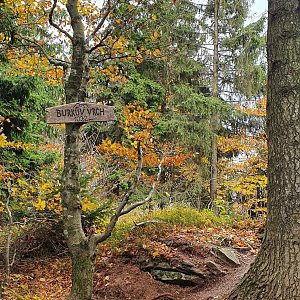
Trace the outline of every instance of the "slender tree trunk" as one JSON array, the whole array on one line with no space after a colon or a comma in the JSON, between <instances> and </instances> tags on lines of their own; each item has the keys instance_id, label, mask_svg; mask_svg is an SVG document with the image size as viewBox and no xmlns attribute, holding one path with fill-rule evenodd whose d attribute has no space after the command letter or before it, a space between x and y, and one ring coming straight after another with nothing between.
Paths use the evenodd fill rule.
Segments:
<instances>
[{"instance_id":1,"label":"slender tree trunk","mask_svg":"<svg viewBox=\"0 0 300 300\"><path fill-rule=\"evenodd\" d=\"M260 251L254 263L239 285L227 299L232 300L300 300L300 294L300 160L300 37L300 5L298 0L269 0L268 39L268 88L267 121L269 146L268 197L268 214L266 228L266 234Z\"/></svg>"},{"instance_id":2,"label":"slender tree trunk","mask_svg":"<svg viewBox=\"0 0 300 300\"><path fill-rule=\"evenodd\" d=\"M211 145L211 158L210 162L211 166L210 175L210 199L212 204L213 212L217 213L215 202L217 194L217 130L219 123L219 117L216 112L211 119L211 126L213 135ZM213 46L213 69L212 92L212 96L217 98L219 95L218 83L219 75L219 66L218 68L219 60L219 33L218 29L219 17L219 7L220 5L219 0L215 0L214 7L214 23Z\"/></svg>"},{"instance_id":3,"label":"slender tree trunk","mask_svg":"<svg viewBox=\"0 0 300 300\"><path fill-rule=\"evenodd\" d=\"M67 298L67 300L92 300L93 285L94 265L95 252L94 249L91 252L88 245L89 244L85 243L77 246L73 246L72 251L71 257L72 261L72 287L70 295Z\"/></svg>"},{"instance_id":4,"label":"slender tree trunk","mask_svg":"<svg viewBox=\"0 0 300 300\"><path fill-rule=\"evenodd\" d=\"M71 256L72 264L72 287L70 295L66 298L69 300L92 300L92 295L95 251L96 247L89 244L89 240L83 231L81 218L82 208L80 196L80 124L66 124L64 158L64 168L62 178L61 195L62 199L63 213L64 234L66 239ZM78 0L68 0L66 6L71 19L71 25L73 30L72 45L72 57L70 74L65 84L66 103L71 103L85 100L88 77L88 59L85 42L86 43L84 28L78 9Z\"/></svg>"}]
</instances>

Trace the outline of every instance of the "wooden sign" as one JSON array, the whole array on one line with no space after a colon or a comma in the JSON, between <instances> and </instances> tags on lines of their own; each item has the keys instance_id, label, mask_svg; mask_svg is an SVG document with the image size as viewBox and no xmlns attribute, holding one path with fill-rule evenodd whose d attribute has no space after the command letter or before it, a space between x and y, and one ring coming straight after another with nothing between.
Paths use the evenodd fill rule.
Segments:
<instances>
[{"instance_id":1,"label":"wooden sign","mask_svg":"<svg viewBox=\"0 0 300 300\"><path fill-rule=\"evenodd\" d=\"M115 115L113 106L99 105L95 103L81 102L76 102L74 103L57 106L52 107L46 109L46 122L49 124L75 123L99 122L112 121L117 120Z\"/></svg>"}]
</instances>

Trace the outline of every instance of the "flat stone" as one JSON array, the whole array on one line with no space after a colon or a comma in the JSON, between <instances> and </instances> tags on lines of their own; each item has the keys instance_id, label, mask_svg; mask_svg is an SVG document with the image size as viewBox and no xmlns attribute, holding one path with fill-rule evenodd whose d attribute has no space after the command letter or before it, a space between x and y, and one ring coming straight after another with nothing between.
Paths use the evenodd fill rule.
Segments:
<instances>
[{"instance_id":1,"label":"flat stone","mask_svg":"<svg viewBox=\"0 0 300 300\"><path fill-rule=\"evenodd\" d=\"M226 275L226 272L222 270L221 266L216 263L212 261L208 261L206 264L206 266L209 272L212 273L212 274L217 276Z\"/></svg>"},{"instance_id":2,"label":"flat stone","mask_svg":"<svg viewBox=\"0 0 300 300\"><path fill-rule=\"evenodd\" d=\"M213 248L212 249L212 253L217 257L226 263L227 263L234 266L240 266L240 262L236 253L232 248L225 248L219 247L215 247Z\"/></svg>"},{"instance_id":3,"label":"flat stone","mask_svg":"<svg viewBox=\"0 0 300 300\"><path fill-rule=\"evenodd\" d=\"M157 262L153 261L148 263L140 267L144 271L148 271L156 279L166 283L175 284L185 286L202 286L206 279L206 274L200 270L196 268L193 264L189 263L188 264L184 263L177 263L175 266L167 262Z\"/></svg>"},{"instance_id":4,"label":"flat stone","mask_svg":"<svg viewBox=\"0 0 300 300\"><path fill-rule=\"evenodd\" d=\"M197 276L192 275L188 275L180 272L175 271L157 270L151 270L150 272L154 279L167 283L172 284L184 286L202 286L204 283L204 279L201 278Z\"/></svg>"}]
</instances>

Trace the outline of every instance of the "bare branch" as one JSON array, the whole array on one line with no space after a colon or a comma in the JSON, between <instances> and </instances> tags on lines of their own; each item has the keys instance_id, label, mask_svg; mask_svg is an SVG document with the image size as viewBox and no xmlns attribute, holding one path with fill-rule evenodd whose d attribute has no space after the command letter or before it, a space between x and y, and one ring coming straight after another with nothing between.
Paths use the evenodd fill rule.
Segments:
<instances>
[{"instance_id":1,"label":"bare branch","mask_svg":"<svg viewBox=\"0 0 300 300\"><path fill-rule=\"evenodd\" d=\"M111 233L115 226L120 216L130 197L134 192L140 179L141 174L142 170L142 149L139 142L138 149L138 162L137 166L135 179L129 190L124 196L122 200L116 210L114 215L111 218L109 223L106 228L106 229L103 233L95 235L92 235L90 241L93 245L96 245L101 242L106 240L111 234Z\"/></svg>"},{"instance_id":2,"label":"bare branch","mask_svg":"<svg viewBox=\"0 0 300 300\"><path fill-rule=\"evenodd\" d=\"M53 17L54 11L57 5L57 0L54 0L49 15L49 21L50 25L57 29L58 31L62 33L66 36L72 41L73 41L73 37L65 30L63 29L57 24L53 21Z\"/></svg>"},{"instance_id":3,"label":"bare branch","mask_svg":"<svg viewBox=\"0 0 300 300\"><path fill-rule=\"evenodd\" d=\"M138 147L138 163L135 180L131 186L129 190L125 195L117 208L115 214L111 218L109 223L104 232L100 234L91 236L90 243L94 246L101 242L105 241L111 234L120 216L124 215L128 213L134 209L148 202L151 198L156 188L157 183L159 182L162 170L162 164L164 156L162 154L158 167L158 173L156 179L152 184L151 189L146 198L129 206L128 208L124 209L130 197L135 190L139 181L142 169L142 149L140 145Z\"/></svg>"},{"instance_id":4,"label":"bare branch","mask_svg":"<svg viewBox=\"0 0 300 300\"><path fill-rule=\"evenodd\" d=\"M147 196L144 200L134 203L121 212L121 216L127 214L131 211L140 206L150 201L154 192L156 188L157 183L160 181L160 178L162 170L163 154L158 165L158 170L159 170L157 174L156 180L152 183L152 187Z\"/></svg>"},{"instance_id":5,"label":"bare branch","mask_svg":"<svg viewBox=\"0 0 300 300\"><path fill-rule=\"evenodd\" d=\"M89 41L90 41L94 38L97 33L101 28L106 20L110 13L116 6L118 2L115 3L115 5L111 6L111 1L109 0L107 2L108 6L107 10L99 22L99 23L91 34L87 37L86 43L88 46Z\"/></svg>"},{"instance_id":6,"label":"bare branch","mask_svg":"<svg viewBox=\"0 0 300 300\"><path fill-rule=\"evenodd\" d=\"M100 41L100 42L93 46L92 48L88 49L87 48L87 53L91 53L103 45L103 43L107 37L111 34L112 30L113 29L108 29L110 30L107 30L105 34Z\"/></svg>"}]
</instances>

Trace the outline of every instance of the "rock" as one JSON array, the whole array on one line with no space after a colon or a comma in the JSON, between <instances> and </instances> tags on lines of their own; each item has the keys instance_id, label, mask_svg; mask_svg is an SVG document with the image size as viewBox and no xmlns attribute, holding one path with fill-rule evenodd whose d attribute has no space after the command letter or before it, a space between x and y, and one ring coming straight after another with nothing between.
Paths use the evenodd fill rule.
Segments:
<instances>
[{"instance_id":1,"label":"rock","mask_svg":"<svg viewBox=\"0 0 300 300\"><path fill-rule=\"evenodd\" d=\"M203 285L205 281L204 280L204 279L194 275L188 275L180 272L174 271L159 270L155 269L150 271L151 275L157 280L159 280L166 283L179 285L186 286L196 286Z\"/></svg>"},{"instance_id":2,"label":"rock","mask_svg":"<svg viewBox=\"0 0 300 300\"><path fill-rule=\"evenodd\" d=\"M193 264L189 263L188 264L184 263L178 263L174 266L167 262L156 262L152 261L141 267L142 271L149 271L154 278L163 282L180 285L186 286L190 286L203 285L206 279L206 274L200 270L196 268Z\"/></svg>"},{"instance_id":3,"label":"rock","mask_svg":"<svg viewBox=\"0 0 300 300\"><path fill-rule=\"evenodd\" d=\"M176 266L176 270L181 272L185 274L191 275L195 275L200 277L202 278L206 278L206 274L200 270L194 267L187 266L182 264L183 265L180 265Z\"/></svg>"},{"instance_id":4,"label":"rock","mask_svg":"<svg viewBox=\"0 0 300 300\"><path fill-rule=\"evenodd\" d=\"M234 250L230 248L225 248L215 247L213 248L212 249L212 253L217 257L226 263L227 263L234 266L239 266L240 264L240 262Z\"/></svg>"},{"instance_id":5,"label":"rock","mask_svg":"<svg viewBox=\"0 0 300 300\"><path fill-rule=\"evenodd\" d=\"M170 271L174 271L174 267L172 267L169 263L165 262L157 262L151 261L146 264L146 265L141 267L142 270L145 271L158 270Z\"/></svg>"},{"instance_id":6,"label":"rock","mask_svg":"<svg viewBox=\"0 0 300 300\"><path fill-rule=\"evenodd\" d=\"M206 264L206 266L209 272L213 274L214 275L219 276L226 275L226 272L221 269L221 266L220 266L216 263L212 261L208 261Z\"/></svg>"}]
</instances>

